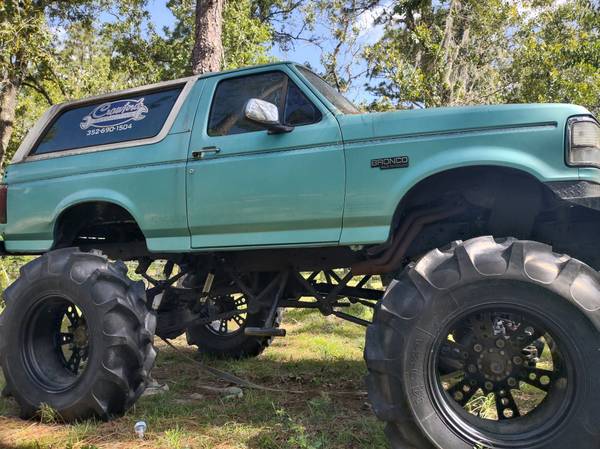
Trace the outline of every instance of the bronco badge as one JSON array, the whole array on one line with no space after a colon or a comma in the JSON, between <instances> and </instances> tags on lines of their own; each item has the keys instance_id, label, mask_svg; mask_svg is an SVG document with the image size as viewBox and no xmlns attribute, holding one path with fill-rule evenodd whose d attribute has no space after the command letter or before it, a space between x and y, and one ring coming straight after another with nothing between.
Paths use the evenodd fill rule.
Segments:
<instances>
[{"instance_id":1,"label":"bronco badge","mask_svg":"<svg viewBox=\"0 0 600 449\"><path fill-rule=\"evenodd\" d=\"M409 166L409 156L397 156L395 157L391 157L376 159L371 160L371 168L389 169L400 168L405 168Z\"/></svg>"},{"instance_id":2,"label":"bronco badge","mask_svg":"<svg viewBox=\"0 0 600 449\"><path fill-rule=\"evenodd\" d=\"M143 120L148 112L148 108L144 104L144 98L137 100L120 100L104 103L95 108L89 115L85 116L80 124L81 129L85 130L91 126L98 128L113 127L118 125L122 125L131 121L138 121Z\"/></svg>"}]
</instances>

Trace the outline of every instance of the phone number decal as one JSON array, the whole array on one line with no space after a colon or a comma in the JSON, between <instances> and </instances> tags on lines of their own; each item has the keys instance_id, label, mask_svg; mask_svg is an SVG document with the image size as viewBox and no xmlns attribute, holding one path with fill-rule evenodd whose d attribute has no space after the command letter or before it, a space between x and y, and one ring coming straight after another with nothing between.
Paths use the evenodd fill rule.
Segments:
<instances>
[{"instance_id":1,"label":"phone number decal","mask_svg":"<svg viewBox=\"0 0 600 449\"><path fill-rule=\"evenodd\" d=\"M124 131L132 128L132 123L127 124L110 126L107 127L91 129L86 131L86 136L91 136L110 133Z\"/></svg>"}]
</instances>

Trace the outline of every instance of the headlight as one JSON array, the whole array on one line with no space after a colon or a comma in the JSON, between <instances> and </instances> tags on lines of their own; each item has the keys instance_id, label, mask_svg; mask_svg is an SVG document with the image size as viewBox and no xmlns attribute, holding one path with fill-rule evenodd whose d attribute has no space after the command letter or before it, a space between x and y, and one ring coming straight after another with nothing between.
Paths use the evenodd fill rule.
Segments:
<instances>
[{"instance_id":1,"label":"headlight","mask_svg":"<svg viewBox=\"0 0 600 449\"><path fill-rule=\"evenodd\" d=\"M600 125L592 117L577 117L569 120L567 138L568 164L578 166L595 166L600 167Z\"/></svg>"}]
</instances>

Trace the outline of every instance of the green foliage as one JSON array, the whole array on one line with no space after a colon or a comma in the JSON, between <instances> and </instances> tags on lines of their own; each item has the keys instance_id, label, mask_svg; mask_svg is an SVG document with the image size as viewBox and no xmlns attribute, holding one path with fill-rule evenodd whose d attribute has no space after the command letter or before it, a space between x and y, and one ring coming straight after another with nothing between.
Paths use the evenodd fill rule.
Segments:
<instances>
[{"instance_id":1,"label":"green foliage","mask_svg":"<svg viewBox=\"0 0 600 449\"><path fill-rule=\"evenodd\" d=\"M103 41L109 43L110 68L113 73L119 73L128 80L129 85L142 85L180 77L187 75L185 65L189 59L189 54L183 55L189 49L178 39L171 39L170 30L165 30L166 36L161 35L155 28L151 20L149 12L143 7L140 0L129 0L121 5L118 11L119 19L109 23L104 23L98 31ZM169 6L179 20L180 11L170 5L175 2L169 2ZM190 7L193 12L192 1L184 2L186 10ZM181 26L179 22L175 29L177 33ZM187 29L182 32L187 35Z\"/></svg>"},{"instance_id":2,"label":"green foliage","mask_svg":"<svg viewBox=\"0 0 600 449\"><path fill-rule=\"evenodd\" d=\"M575 103L584 105L597 114L600 113L600 5L596 2L584 0L569 1L557 7L545 7L530 19L516 36L517 50L514 54L512 63L506 72L513 85L507 96L507 101L522 102L554 102Z\"/></svg>"},{"instance_id":3,"label":"green foliage","mask_svg":"<svg viewBox=\"0 0 600 449\"><path fill-rule=\"evenodd\" d=\"M166 446L172 449L182 449L184 446L185 434L182 430L179 425L176 425L175 428L164 431L164 439Z\"/></svg>"},{"instance_id":4,"label":"green foliage","mask_svg":"<svg viewBox=\"0 0 600 449\"><path fill-rule=\"evenodd\" d=\"M12 256L10 257L5 257L0 260L0 311L3 310L4 305L2 297L2 292L20 276L20 268L27 263L34 259L33 257L19 256Z\"/></svg>"},{"instance_id":5,"label":"green foliage","mask_svg":"<svg viewBox=\"0 0 600 449\"><path fill-rule=\"evenodd\" d=\"M223 14L224 18L223 41L225 52L224 69L230 69L250 65L272 62L274 58L268 55L273 37L271 26L267 23L252 15L253 3L249 0L240 0L232 2L226 2Z\"/></svg>"},{"instance_id":6,"label":"green foliage","mask_svg":"<svg viewBox=\"0 0 600 449\"><path fill-rule=\"evenodd\" d=\"M10 98L14 98L14 86L17 90L23 83L31 83L36 73L51 65L53 60L52 38L44 12L43 2L6 0L0 3L0 104L4 104L5 100L12 104ZM12 134L13 128L11 124L14 111L0 111L4 114L8 114L0 125L0 142ZM0 164L7 152L9 157L15 150L16 145L6 147L0 144Z\"/></svg>"},{"instance_id":7,"label":"green foliage","mask_svg":"<svg viewBox=\"0 0 600 449\"><path fill-rule=\"evenodd\" d=\"M393 108L447 106L466 104L517 102L569 102L581 104L596 112L600 103L600 5L595 0L569 0L560 3L548 0L446 0L438 2L407 0L396 0L379 16L379 23L385 28L383 37L365 50L364 55L369 65L369 72L372 82L367 88L377 97L370 109L384 110Z\"/></svg>"},{"instance_id":8,"label":"green foliage","mask_svg":"<svg viewBox=\"0 0 600 449\"><path fill-rule=\"evenodd\" d=\"M501 79L497 66L507 60L509 50L508 29L515 26L519 16L516 4L502 0L453 0L437 2L417 1L396 1L391 9L383 14L379 20L385 28L383 37L376 43L365 50L365 56L369 64L371 76L377 83L369 88L378 98L376 109L411 107L417 105L436 106L494 102L500 99Z\"/></svg>"},{"instance_id":9,"label":"green foliage","mask_svg":"<svg viewBox=\"0 0 600 449\"><path fill-rule=\"evenodd\" d=\"M0 3L0 72L4 77L17 76L25 78L32 69L43 64L48 64L52 58L52 37L44 13L44 2L6 0Z\"/></svg>"},{"instance_id":10,"label":"green foliage","mask_svg":"<svg viewBox=\"0 0 600 449\"><path fill-rule=\"evenodd\" d=\"M314 28L317 22L321 27L327 23L327 36L318 39L318 44L322 51L320 61L324 69L323 77L340 92L347 92L353 82L362 75L362 70L355 70L357 56L362 53L359 37L363 31L359 25L361 16L368 7L364 5L365 0L320 0L312 3L312 7L306 7L304 10L309 19L309 23Z\"/></svg>"},{"instance_id":11,"label":"green foliage","mask_svg":"<svg viewBox=\"0 0 600 449\"><path fill-rule=\"evenodd\" d=\"M8 274L4 266L0 266L0 291L4 291L10 284L10 279Z\"/></svg>"},{"instance_id":12,"label":"green foliage","mask_svg":"<svg viewBox=\"0 0 600 449\"><path fill-rule=\"evenodd\" d=\"M47 404L42 403L38 410L37 415L41 423L48 424L58 424L61 420L60 416L57 411Z\"/></svg>"},{"instance_id":13,"label":"green foliage","mask_svg":"<svg viewBox=\"0 0 600 449\"><path fill-rule=\"evenodd\" d=\"M140 84L178 78L191 75L191 55L194 42L194 24L195 0L171 0L166 4L175 17L174 27L163 29L161 33L154 29L147 12L139 9L124 8L123 19L114 23L105 25L102 33L105 39L113 41L113 53L111 63L113 70L125 72L135 84ZM264 63L272 60L267 55L272 37L270 23L262 21L254 15L253 1L249 0L241 0L233 2L226 2L223 14L223 44L225 51L224 68L228 69L248 65Z\"/></svg>"}]
</instances>

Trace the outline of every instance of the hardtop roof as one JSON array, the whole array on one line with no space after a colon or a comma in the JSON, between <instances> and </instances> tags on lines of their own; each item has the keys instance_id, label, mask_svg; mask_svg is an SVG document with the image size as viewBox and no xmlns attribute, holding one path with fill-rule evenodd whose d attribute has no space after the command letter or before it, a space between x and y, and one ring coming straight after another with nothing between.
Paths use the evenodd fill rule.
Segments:
<instances>
[{"instance_id":1,"label":"hardtop roof","mask_svg":"<svg viewBox=\"0 0 600 449\"><path fill-rule=\"evenodd\" d=\"M208 72L200 75L196 75L169 80L163 81L156 83L138 86L131 88L120 90L107 92L102 94L71 100L63 102L57 105L63 107L75 103L88 103L108 97L116 97L135 93L148 90L157 89L161 87L186 83L191 80L208 78L224 74L239 73L256 69L289 65L301 65L291 61L276 62L251 66L247 66L238 68L216 72Z\"/></svg>"}]
</instances>

